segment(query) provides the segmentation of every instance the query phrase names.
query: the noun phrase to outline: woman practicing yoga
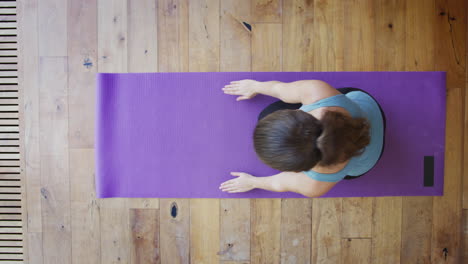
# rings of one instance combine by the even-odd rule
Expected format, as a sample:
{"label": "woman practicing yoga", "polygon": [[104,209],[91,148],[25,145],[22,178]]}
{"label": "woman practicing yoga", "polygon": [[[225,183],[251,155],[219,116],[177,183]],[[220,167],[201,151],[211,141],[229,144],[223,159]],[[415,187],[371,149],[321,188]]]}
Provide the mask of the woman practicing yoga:
{"label": "woman practicing yoga", "polygon": [[336,89],[325,82],[317,80],[304,80],[288,83],[284,83],[276,81],[260,82],[253,80],[232,81],[223,88],[224,93],[238,96],[237,101],[250,99],[260,93],[281,99],[268,106],[260,113],[258,122],[253,135],[255,151],[260,159],[269,166],[283,172],[269,177],[258,177],[242,172],[231,172],[236,177],[221,184],[220,189],[229,193],[244,192],[257,188],[279,192],[292,191],[308,197],[319,197],[326,193],[342,179],[354,179],[363,175],[373,168],[383,152],[385,129],[385,115],[376,100],[366,92],[356,88],[346,88]]}

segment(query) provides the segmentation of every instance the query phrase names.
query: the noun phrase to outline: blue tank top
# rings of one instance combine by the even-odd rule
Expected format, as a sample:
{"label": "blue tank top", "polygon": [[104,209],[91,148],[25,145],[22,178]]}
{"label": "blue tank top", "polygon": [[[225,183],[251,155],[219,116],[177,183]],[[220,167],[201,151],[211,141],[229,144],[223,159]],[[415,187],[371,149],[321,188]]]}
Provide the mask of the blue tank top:
{"label": "blue tank top", "polygon": [[377,103],[371,96],[363,92],[358,91],[354,91],[346,94],[341,94],[329,97],[308,105],[303,105],[300,110],[308,112],[321,107],[330,107],[334,106],[338,107],[342,107],[348,111],[352,117],[364,117],[369,121],[370,127],[370,144],[366,146],[362,154],[356,157],[352,157],[345,167],[341,170],[335,173],[319,173],[311,170],[303,172],[309,177],[318,181],[331,182],[338,182],[348,175],[353,176],[357,176],[368,172],[377,162],[383,147],[383,139],[384,133],[383,118]]}

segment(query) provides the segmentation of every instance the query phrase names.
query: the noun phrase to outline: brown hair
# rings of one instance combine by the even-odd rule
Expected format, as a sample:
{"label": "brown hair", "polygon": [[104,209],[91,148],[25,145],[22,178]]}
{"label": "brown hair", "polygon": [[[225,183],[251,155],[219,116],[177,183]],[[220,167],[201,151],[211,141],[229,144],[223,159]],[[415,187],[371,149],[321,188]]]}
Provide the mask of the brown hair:
{"label": "brown hair", "polygon": [[323,166],[328,166],[343,162],[362,153],[364,147],[368,145],[370,141],[369,130],[369,124],[365,118],[353,118],[339,112],[327,111],[320,120],[309,114],[300,110],[278,110],[262,119],[258,122],[254,132],[254,148],[259,158],[266,164],[275,169],[282,171],[292,171],[297,172],[309,170],[319,163]]}

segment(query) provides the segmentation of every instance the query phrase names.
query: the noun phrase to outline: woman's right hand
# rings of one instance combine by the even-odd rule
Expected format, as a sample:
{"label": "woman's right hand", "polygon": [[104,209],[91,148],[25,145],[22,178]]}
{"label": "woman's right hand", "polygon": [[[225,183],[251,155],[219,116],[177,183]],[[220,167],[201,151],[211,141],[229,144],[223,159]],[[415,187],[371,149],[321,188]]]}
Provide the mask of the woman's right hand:
{"label": "woman's right hand", "polygon": [[234,81],[222,88],[225,94],[235,95],[239,95],[240,96],[235,99],[238,101],[243,100],[250,99],[257,95],[258,93],[256,89],[258,85],[260,82],[253,80],[245,79],[247,80]]}

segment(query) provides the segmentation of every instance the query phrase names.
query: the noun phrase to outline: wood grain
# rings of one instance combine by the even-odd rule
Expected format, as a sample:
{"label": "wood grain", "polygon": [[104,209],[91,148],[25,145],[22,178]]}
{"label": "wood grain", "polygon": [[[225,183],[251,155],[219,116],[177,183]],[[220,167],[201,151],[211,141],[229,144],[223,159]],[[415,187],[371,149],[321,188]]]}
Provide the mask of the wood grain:
{"label": "wood grain", "polygon": [[281,23],[282,19],[282,4],[283,0],[252,0],[252,6],[253,22],[258,23]]}
{"label": "wood grain", "polygon": [[99,263],[101,259],[100,242],[100,237],[101,233],[100,226],[99,201],[95,195],[94,172],[95,168],[94,163],[94,149],[69,149],[70,165],[70,178],[71,220],[72,242],[72,263]]}
{"label": "wood grain", "polygon": [[462,219],[462,237],[461,254],[461,260],[460,258],[461,263],[466,263],[468,260],[468,210],[464,209],[463,208]]}
{"label": "wood grain", "polygon": [[353,239],[350,238],[346,239],[342,239],[342,248],[343,250],[341,263],[346,264],[362,264],[371,263],[371,239]]}
{"label": "wood grain", "polygon": [[[315,20],[313,24],[314,68],[315,71],[336,71],[343,70],[344,64],[344,2],[335,0],[330,1],[320,0],[314,1],[314,16]],[[313,199],[312,212],[312,236],[311,259],[312,263],[340,263],[342,254],[341,241],[342,203],[342,198],[324,198],[322,199]]]}
{"label": "wood grain", "polygon": [[188,18],[189,14],[188,5],[188,0],[160,0],[158,6],[158,63],[159,71],[165,72],[172,71],[188,71],[189,65],[189,48],[188,50],[189,37],[188,33],[189,29],[189,22]]}
{"label": "wood grain", "polygon": [[311,252],[312,216],[312,199],[295,198],[297,199],[282,199],[281,210],[281,240],[280,253],[281,263],[310,263]]}
{"label": "wood grain", "polygon": [[[405,36],[406,17],[405,1],[377,1],[375,5],[376,24],[375,41],[375,70],[384,71],[403,71],[405,67]],[[372,226],[372,238],[371,259],[373,263],[400,263],[401,247],[401,229],[402,207],[402,197],[376,197],[373,205]],[[392,43],[389,48],[388,43]]]}
{"label": "wood grain", "polygon": [[[70,197],[68,147],[67,67],[67,59],[63,57],[41,57],[39,64],[39,76],[40,124],[39,128],[40,136],[41,187],[42,233],[44,263],[60,263],[69,262],[71,258],[71,237],[70,214]],[[49,74],[54,71],[54,75]]]}
{"label": "wood grain", "polygon": [[[41,198],[40,191],[41,187],[40,164],[40,148],[39,123],[40,119],[39,108],[39,57],[37,45],[30,45],[30,43],[37,43],[38,39],[37,19],[38,15],[37,1],[21,1],[19,6],[20,18],[20,32],[22,32],[21,41],[19,44],[21,67],[18,73],[21,81],[20,89],[22,90],[23,100],[22,105],[24,116],[22,121],[24,125],[24,137],[22,140],[25,151],[24,158],[25,188],[27,209],[26,222],[27,232],[34,232],[38,233],[42,232],[42,221]],[[41,240],[35,239],[28,242],[28,248],[33,249],[42,248],[42,235]],[[19,166],[19,163],[8,161],[0,161],[0,166]],[[39,240],[41,245],[35,245]]]}
{"label": "wood grain", "polygon": [[[18,26],[17,36],[0,37],[0,56],[19,56],[0,58],[0,78],[13,84],[0,86],[0,104],[22,98],[22,105],[1,106],[20,113],[2,113],[2,118],[23,118],[24,129],[7,119],[0,119],[0,128],[3,148],[16,152],[22,151],[18,144],[24,143],[24,166],[26,194],[2,194],[2,198],[25,199],[28,219],[21,223],[22,216],[0,214],[1,223],[11,226],[2,228],[10,237],[21,239],[21,235],[14,234],[19,222],[27,228],[23,241],[16,242],[26,251],[10,247],[0,240],[0,252],[3,257],[19,257],[8,253],[12,251],[30,253],[29,263],[109,263],[154,262],[157,249],[154,230],[160,229],[160,263],[218,262],[223,263],[279,263],[302,262],[321,263],[466,263],[466,215],[468,186],[464,171],[467,158],[462,147],[467,146],[466,65],[466,3],[461,0],[419,2],[411,1],[266,0],[149,0],[139,1],[117,0],[65,1],[51,0],[0,2],[18,6],[19,15],[4,15],[15,11],[13,7],[0,10],[0,22],[0,33],[15,34],[8,27]],[[312,199],[310,205],[307,200],[229,199],[208,201],[183,199],[112,199],[95,199],[93,168],[94,72],[155,71],[319,71],[366,70],[447,71],[448,96],[445,195],[441,197],[401,197]],[[19,167],[2,167],[1,180],[21,179]],[[22,161],[0,160],[0,166],[20,166]],[[176,217],[171,216],[174,201],[178,208]],[[9,153],[0,158],[22,157],[18,154]],[[11,180],[0,191],[11,191]],[[19,201],[3,201],[7,205],[16,206]],[[19,51],[13,44],[2,41],[19,41]],[[18,79],[10,70],[20,69]],[[250,23],[252,31],[248,30],[242,22]],[[448,248],[447,260],[441,251]]]}
{"label": "wood grain", "polygon": [[461,254],[460,247],[460,241],[462,214],[462,187],[463,141],[463,113],[464,107],[463,103],[465,84],[465,75],[466,59],[462,54],[466,54],[466,2],[454,0],[445,2],[436,0],[436,9],[439,14],[436,18],[437,23],[435,34],[435,50],[438,55],[435,64],[435,70],[447,70],[447,92],[446,139],[446,145],[445,160],[445,167],[444,196],[434,197],[433,206],[433,217],[431,251],[431,262],[459,263]]}
{"label": "wood grain", "polygon": [[250,208],[251,204],[249,199],[220,199],[220,252],[219,250],[220,259],[225,261],[227,260],[246,261],[250,260],[250,216]]}
{"label": "wood grain", "polygon": [[400,263],[401,233],[402,200],[401,197],[376,197],[373,208],[372,225],[372,231],[371,250],[372,254],[371,257],[372,263]]}
{"label": "wood grain", "polygon": [[42,232],[28,232],[26,239],[28,243],[27,247],[28,249],[28,263],[33,264],[43,264],[43,257],[42,236]]}
{"label": "wood grain", "polygon": [[[67,9],[68,1],[58,0],[43,0],[37,1],[38,19],[37,23],[38,37],[38,47],[40,56],[67,56]],[[0,14],[3,14],[0,10]]]}
{"label": "wood grain", "polygon": [[[97,5],[98,17],[98,71],[103,72],[128,72],[127,58],[128,51],[127,44],[127,0],[121,0],[114,1],[110,0],[99,0]],[[101,263],[130,263],[131,257],[130,247],[131,245],[130,234],[128,200],[120,198],[114,198],[110,199],[100,199],[100,226],[101,234],[100,238],[101,258]],[[114,230],[121,230],[119,233]]]}
{"label": "wood grain", "polygon": [[219,211],[219,199],[190,199],[190,263],[217,263],[220,259],[218,254],[220,242],[219,235],[220,230],[219,223],[220,212]]}
{"label": "wood grain", "polygon": [[374,69],[375,51],[375,3],[371,0],[366,0],[362,1],[358,0],[345,1],[344,7],[346,11],[344,15],[344,21],[345,29],[344,41],[346,44],[344,47],[344,68],[348,71],[368,71]]}
{"label": "wood grain", "polygon": [[341,229],[342,213],[341,209],[342,205],[342,199],[328,198],[323,198],[319,199],[313,199],[312,228],[312,234],[311,263],[340,263],[342,254],[341,241]]}
{"label": "wood grain", "polygon": [[219,71],[219,4],[219,0],[193,0],[195,1],[190,1],[189,8],[189,71],[205,72],[208,71]]}
{"label": "wood grain", "polygon": [[[220,71],[251,71],[251,33],[241,24],[245,21],[250,22],[251,16],[251,0],[244,0],[240,1],[234,0],[222,0],[220,3],[221,14],[220,15]],[[250,261],[250,199],[220,199],[220,241],[219,250],[220,260],[225,261],[221,263],[229,263],[228,260],[237,261]]]}
{"label": "wood grain", "polygon": [[252,24],[252,71],[282,71],[282,57],[281,53],[282,41],[282,24]]}
{"label": "wood grain", "polygon": [[132,240],[131,263],[152,264],[160,263],[159,227],[159,209],[130,209],[130,227]]}
{"label": "wood grain", "polygon": [[[158,71],[188,71],[188,0],[162,0],[158,2],[158,63]],[[189,199],[160,199],[160,241],[161,263],[190,263],[190,204]]]}
{"label": "wood grain", "polygon": [[154,72],[158,70],[158,60],[157,29],[157,2],[153,0],[142,0],[138,1],[128,1],[128,66],[129,72]]}
{"label": "wood grain", "polygon": [[129,218],[128,201],[124,198],[112,198],[110,199],[100,199],[100,227],[101,233],[100,237],[101,263],[130,263],[131,255],[130,248],[131,244]]}
{"label": "wood grain", "polygon": [[176,264],[189,263],[190,261],[190,210],[189,199],[160,199],[160,240],[161,246],[160,250],[161,254],[161,263],[172,263]]}
{"label": "wood grain", "polygon": [[251,199],[251,256],[250,260],[252,264],[257,263],[280,263],[280,247],[281,243],[280,239],[281,229],[281,199],[262,199]]}
{"label": "wood grain", "polygon": [[[128,37],[128,72],[154,72],[158,70],[158,55],[157,32],[157,2],[152,0],[146,0],[142,1],[128,1]],[[131,198],[128,202],[129,208],[159,208],[159,199],[155,198],[149,198],[145,199],[137,198]]]}
{"label": "wood grain", "polygon": [[251,0],[244,0],[240,1],[236,0],[222,0],[220,4],[221,13],[220,14],[220,71],[251,71],[251,32],[242,23],[250,23],[251,19]]}
{"label": "wood grain", "polygon": [[314,45],[316,40],[314,38],[314,6],[313,1],[301,0],[296,0],[292,1],[284,1],[283,4],[282,52],[283,62],[283,71],[312,71],[314,67]]}
{"label": "wood grain", "polygon": [[98,3],[98,72],[127,72],[127,0],[99,0]]}
{"label": "wood grain", "polygon": [[[401,262],[406,263],[430,263],[432,216],[432,211],[433,197],[403,197],[402,223],[401,230],[402,241],[401,252]],[[410,71],[417,71],[434,70],[434,56],[429,56],[426,54],[434,54],[434,42],[429,40],[434,40],[434,26],[435,22],[434,17],[435,12],[435,7],[432,2],[425,5],[418,5],[417,1],[406,1],[406,31],[405,35],[406,51],[405,70]]]}
{"label": "wood grain", "polygon": [[94,144],[95,82],[95,75],[97,71],[97,0],[83,1],[70,1],[68,12],[68,54],[69,102],[69,143],[71,148],[93,148]]}

